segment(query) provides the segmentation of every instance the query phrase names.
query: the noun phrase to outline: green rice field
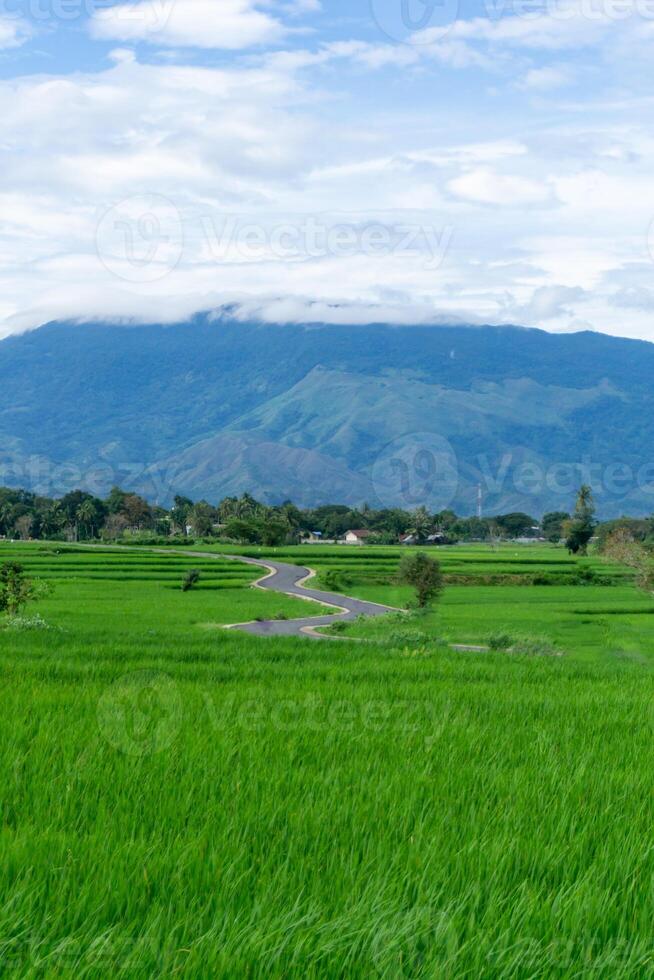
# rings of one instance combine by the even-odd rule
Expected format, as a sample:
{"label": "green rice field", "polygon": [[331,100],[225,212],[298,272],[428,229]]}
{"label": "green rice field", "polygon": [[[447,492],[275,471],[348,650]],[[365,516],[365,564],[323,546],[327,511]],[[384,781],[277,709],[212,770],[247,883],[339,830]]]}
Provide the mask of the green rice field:
{"label": "green rice field", "polygon": [[[437,549],[433,554],[440,562],[448,584],[444,596],[434,611],[413,625],[414,633],[459,644],[484,644],[489,635],[502,632],[518,635],[529,634],[547,638],[570,658],[591,660],[647,657],[654,654],[654,597],[638,592],[633,586],[629,570],[607,564],[597,557],[579,559],[571,557],[563,549],[549,546],[502,546],[495,550],[479,545]],[[319,546],[281,549],[240,549],[251,557],[272,557],[309,566],[318,572],[317,586],[329,587],[328,571],[336,574],[344,591],[356,597],[403,608],[411,601],[411,589],[393,583],[402,551],[398,548],[373,548]],[[384,620],[363,622],[349,629],[350,636],[386,641],[394,629]],[[589,581],[582,581],[590,572]]]}
{"label": "green rice field", "polygon": [[[215,546],[196,546],[215,557],[148,551],[0,542],[0,561],[21,560],[31,576],[50,582],[53,592],[25,614],[41,616],[46,628],[0,628],[0,974],[4,977],[432,978],[647,977],[654,975],[654,597],[636,591],[627,572],[594,558],[575,560],[553,546],[439,549],[447,581],[445,595],[433,611],[353,624],[336,642],[257,638],[221,629],[226,624],[259,618],[306,616],[312,604],[250,588],[258,570],[226,560]],[[350,594],[402,607],[411,595],[393,581],[401,549],[320,547],[262,552],[317,569],[320,584],[339,576]],[[452,650],[450,644],[483,644],[497,632],[548,640],[561,656]],[[191,567],[203,573],[198,589],[183,595],[180,580]]]}

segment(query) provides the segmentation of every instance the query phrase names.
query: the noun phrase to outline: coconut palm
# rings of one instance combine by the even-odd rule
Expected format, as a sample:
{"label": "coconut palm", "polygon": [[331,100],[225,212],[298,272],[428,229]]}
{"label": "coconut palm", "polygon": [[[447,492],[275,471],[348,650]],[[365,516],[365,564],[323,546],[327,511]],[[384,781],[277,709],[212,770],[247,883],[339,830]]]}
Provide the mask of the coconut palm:
{"label": "coconut palm", "polygon": [[87,537],[93,537],[94,535],[97,516],[95,507],[90,499],[87,499],[79,506],[76,512],[76,520],[84,530]]}
{"label": "coconut palm", "polygon": [[433,519],[430,515],[425,507],[421,506],[412,514],[412,525],[408,532],[415,537],[419,543],[424,542],[433,531],[434,523]]}

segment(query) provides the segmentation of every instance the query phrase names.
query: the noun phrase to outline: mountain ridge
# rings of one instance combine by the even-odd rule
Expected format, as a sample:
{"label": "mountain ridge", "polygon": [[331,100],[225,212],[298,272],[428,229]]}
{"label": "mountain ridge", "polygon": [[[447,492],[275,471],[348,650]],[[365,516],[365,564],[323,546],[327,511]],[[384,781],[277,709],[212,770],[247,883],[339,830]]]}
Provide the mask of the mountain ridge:
{"label": "mountain ridge", "polygon": [[[599,507],[608,517],[624,511],[647,513],[654,511],[654,474],[644,470],[654,458],[654,344],[591,333],[558,335],[517,327],[274,326],[213,320],[206,315],[178,325],[53,324],[0,342],[0,482],[47,493],[68,491],[75,479],[96,491],[116,482],[166,504],[176,492],[213,498],[248,491],[273,504],[289,497],[306,506],[330,502],[403,506],[416,500],[437,510],[439,504],[474,513],[478,483],[482,484],[487,513],[516,508],[537,514],[546,509],[567,509],[585,466],[594,473]],[[390,485],[406,467],[412,488]],[[559,480],[556,467],[577,467],[573,479]]]}

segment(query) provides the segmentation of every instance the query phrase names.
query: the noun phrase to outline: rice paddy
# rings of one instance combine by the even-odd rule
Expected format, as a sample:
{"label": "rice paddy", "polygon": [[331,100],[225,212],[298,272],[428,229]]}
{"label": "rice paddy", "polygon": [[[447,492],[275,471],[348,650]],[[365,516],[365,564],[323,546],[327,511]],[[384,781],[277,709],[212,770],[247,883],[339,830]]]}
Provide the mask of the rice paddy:
{"label": "rice paddy", "polygon": [[[227,623],[260,617],[306,615],[310,604],[249,588],[258,571],[217,557],[0,543],[0,562],[14,558],[54,589],[35,609],[49,628],[0,630],[0,973],[18,977],[469,977],[648,977],[654,973],[654,858],[650,840],[654,821],[654,598],[637,592],[626,573],[593,559],[575,561],[556,548],[463,548],[437,552],[449,582],[441,604],[427,615],[358,623],[339,642],[321,643],[291,639],[261,640],[219,628]],[[351,594],[397,605],[410,595],[392,582],[400,549],[277,549],[274,556],[341,575]],[[548,637],[565,656],[525,656],[498,651],[457,653],[446,643],[482,641],[499,630]],[[180,580],[191,567],[201,570],[200,587],[184,595]],[[533,584],[549,573],[557,582]]]}
{"label": "rice paddy", "polygon": [[[654,656],[654,597],[635,590],[629,570],[609,565],[598,557],[573,558],[562,549],[549,546],[504,546],[494,550],[486,546],[466,546],[438,549],[431,553],[440,561],[447,581],[446,591],[436,608],[413,624],[415,635],[457,644],[483,645],[496,633],[537,636],[549,640],[569,658],[591,660]],[[324,547],[284,549],[241,549],[252,557],[270,557],[312,566],[318,573],[318,586],[328,587],[333,581],[351,596],[402,608],[412,601],[411,589],[393,582],[402,552],[400,548],[334,548]],[[385,642],[397,629],[386,620],[357,623],[346,632],[351,636]]]}

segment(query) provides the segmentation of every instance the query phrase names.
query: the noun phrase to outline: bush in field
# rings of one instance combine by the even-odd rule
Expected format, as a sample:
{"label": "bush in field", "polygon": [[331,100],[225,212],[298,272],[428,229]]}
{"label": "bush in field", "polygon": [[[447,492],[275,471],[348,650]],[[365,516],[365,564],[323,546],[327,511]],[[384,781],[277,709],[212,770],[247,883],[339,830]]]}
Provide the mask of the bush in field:
{"label": "bush in field", "polygon": [[124,536],[114,543],[121,545],[151,547],[191,547],[196,543],[193,537],[182,536],[178,535],[164,536],[152,534],[148,532],[126,532]]}
{"label": "bush in field", "polygon": [[511,648],[514,642],[514,638],[510,634],[499,632],[490,635],[487,640],[489,648],[494,651],[507,650]]}
{"label": "bush in field", "polygon": [[543,637],[529,636],[522,636],[517,638],[511,652],[527,656],[542,656],[559,657],[563,656],[563,651],[554,646],[551,641]]}
{"label": "bush in field", "polygon": [[190,570],[185,575],[181,587],[183,592],[189,592],[197,585],[201,578],[201,574],[199,570]]}
{"label": "bush in field", "polygon": [[405,555],[400,562],[397,579],[399,583],[410,585],[415,589],[418,606],[423,609],[440,596],[444,588],[444,581],[442,571],[439,563],[424,553],[420,553]]}
{"label": "bush in field", "polygon": [[36,601],[49,592],[44,583],[32,581],[26,577],[23,566],[15,562],[7,562],[0,567],[0,611],[8,614],[10,618],[16,617],[29,602]]}
{"label": "bush in field", "polygon": [[579,585],[590,585],[597,584],[598,579],[598,575],[592,567],[584,565],[579,567],[576,571],[573,577],[574,584]]}
{"label": "bush in field", "polygon": [[508,633],[498,632],[488,636],[487,642],[490,650],[499,652],[500,651],[528,656],[562,656],[563,652],[555,647],[548,638],[528,635],[512,635]]}
{"label": "bush in field", "polygon": [[321,580],[327,590],[338,593],[342,592],[351,586],[353,583],[351,578],[345,574],[334,569],[330,569],[321,575]]}

